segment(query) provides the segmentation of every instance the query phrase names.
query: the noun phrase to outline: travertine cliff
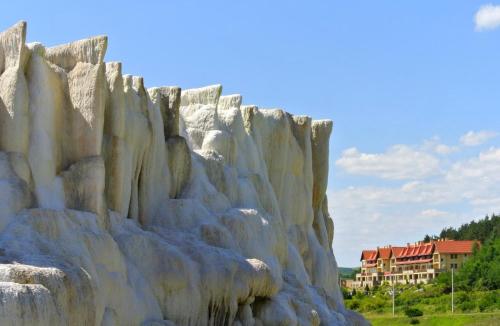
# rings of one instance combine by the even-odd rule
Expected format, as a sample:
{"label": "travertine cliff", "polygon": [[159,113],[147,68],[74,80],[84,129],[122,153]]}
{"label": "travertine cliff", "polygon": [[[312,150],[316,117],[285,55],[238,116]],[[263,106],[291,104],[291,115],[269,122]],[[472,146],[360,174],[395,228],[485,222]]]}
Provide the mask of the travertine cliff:
{"label": "travertine cliff", "polygon": [[344,309],[337,282],[336,262],[331,249],[334,227],[327,208],[328,143],[332,127],[331,121],[315,121],[305,116],[294,116],[278,109],[261,110],[254,106],[243,106],[240,95],[221,96],[222,87],[218,85],[198,89],[182,90],[177,87],[145,88],[142,77],[122,75],[120,62],[104,63],[107,37],[96,37],[50,48],[38,43],[25,44],[26,26],[22,21],[0,35],[0,325],[320,325],[364,324],[362,318]]}

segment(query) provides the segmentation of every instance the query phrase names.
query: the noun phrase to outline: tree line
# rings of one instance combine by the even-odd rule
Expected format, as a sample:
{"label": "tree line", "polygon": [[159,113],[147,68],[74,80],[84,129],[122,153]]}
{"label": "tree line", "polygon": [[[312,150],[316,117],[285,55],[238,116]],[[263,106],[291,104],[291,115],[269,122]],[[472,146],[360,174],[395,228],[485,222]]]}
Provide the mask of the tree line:
{"label": "tree line", "polygon": [[[424,242],[428,242],[440,238],[446,238],[456,240],[479,240],[481,244],[480,248],[475,248],[473,256],[466,261],[461,269],[457,272],[456,285],[458,289],[467,290],[495,290],[500,289],[500,215],[493,214],[480,220],[464,224],[457,228],[448,227],[443,229],[438,236],[425,235]],[[450,284],[451,275],[448,273],[441,273],[437,281],[442,284]]]}
{"label": "tree line", "polygon": [[426,235],[423,240],[425,242],[429,242],[432,240],[443,239],[445,238],[455,240],[479,240],[482,244],[493,238],[500,236],[500,215],[494,215],[488,216],[478,221],[473,221],[469,223],[466,223],[457,228],[449,227],[443,229],[439,235]]}

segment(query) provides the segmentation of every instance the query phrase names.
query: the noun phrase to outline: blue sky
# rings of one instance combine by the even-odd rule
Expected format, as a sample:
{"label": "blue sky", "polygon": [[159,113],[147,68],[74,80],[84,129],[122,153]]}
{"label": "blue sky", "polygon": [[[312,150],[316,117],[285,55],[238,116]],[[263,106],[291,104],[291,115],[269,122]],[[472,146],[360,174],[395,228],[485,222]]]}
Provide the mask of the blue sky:
{"label": "blue sky", "polygon": [[335,127],[331,140],[329,189],[331,210],[336,227],[334,249],[340,266],[356,266],[361,249],[390,243],[399,244],[419,240],[427,233],[437,233],[443,226],[457,225],[500,209],[500,108],[500,27],[500,8],[484,7],[477,19],[476,14],[486,1],[219,1],[144,1],[138,2],[84,1],[45,1],[5,2],[0,13],[0,30],[22,19],[28,21],[28,41],[39,41],[50,46],[100,34],[110,36],[106,61],[122,61],[124,73],[143,75],[147,86],[176,85],[186,88],[222,83],[225,93],[242,93],[245,104],[256,104],[262,107],[281,107],[293,113],[334,120]]}

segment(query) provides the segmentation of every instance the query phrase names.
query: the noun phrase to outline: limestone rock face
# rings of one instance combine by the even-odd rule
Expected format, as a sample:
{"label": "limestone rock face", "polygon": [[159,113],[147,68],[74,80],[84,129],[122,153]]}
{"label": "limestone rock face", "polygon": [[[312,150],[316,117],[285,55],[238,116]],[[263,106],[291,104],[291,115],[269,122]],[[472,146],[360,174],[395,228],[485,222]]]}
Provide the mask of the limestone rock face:
{"label": "limestone rock face", "polygon": [[326,193],[328,174],[328,145],[333,122],[292,115],[280,109],[260,109],[255,106],[243,106],[241,95],[222,96],[222,86],[215,85],[197,89],[182,90],[178,87],[158,87],[146,89],[142,77],[122,74],[121,63],[104,63],[107,39],[101,36],[50,48],[37,43],[25,44],[26,23],[22,22],[0,34],[0,298],[0,325],[365,325],[365,319],[344,308],[338,285],[337,266],[332,251],[333,223],[329,214]]}
{"label": "limestone rock face", "polygon": [[0,150],[4,151],[21,153],[26,154],[28,149],[29,130],[28,109],[29,96],[27,84],[24,72],[28,52],[25,44],[26,32],[26,23],[20,22],[6,31],[0,34]]}

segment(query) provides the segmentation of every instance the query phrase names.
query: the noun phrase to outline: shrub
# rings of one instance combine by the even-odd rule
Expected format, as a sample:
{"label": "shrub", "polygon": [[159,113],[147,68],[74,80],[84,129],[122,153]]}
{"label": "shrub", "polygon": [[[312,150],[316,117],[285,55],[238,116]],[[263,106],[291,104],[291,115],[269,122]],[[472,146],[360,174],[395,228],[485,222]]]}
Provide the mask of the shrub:
{"label": "shrub", "polygon": [[383,309],[386,304],[385,300],[384,300],[380,298],[374,298],[371,298],[369,302],[365,302],[362,310],[366,312],[369,311],[383,312]]}
{"label": "shrub", "polygon": [[414,325],[415,324],[419,324],[420,322],[418,319],[414,318],[410,320],[410,324]]}
{"label": "shrub", "polygon": [[459,304],[470,301],[470,300],[467,293],[465,292],[457,292],[455,295],[455,303],[458,304]]}
{"label": "shrub", "polygon": [[352,297],[352,296],[348,289],[347,289],[343,287],[341,289],[343,296],[343,297],[345,300],[353,298]]}
{"label": "shrub", "polygon": [[419,309],[415,308],[407,308],[405,311],[405,315],[410,318],[414,317],[418,317],[423,316],[423,312]]}
{"label": "shrub", "polygon": [[465,312],[469,312],[475,310],[476,306],[474,301],[464,301],[458,305],[458,307],[461,311]]}
{"label": "shrub", "polygon": [[352,300],[349,305],[348,308],[352,310],[356,310],[360,308],[360,304],[359,301],[353,300]]}
{"label": "shrub", "polygon": [[354,294],[353,293],[353,298],[360,299],[360,300],[364,298],[364,296],[363,292],[358,292]]}
{"label": "shrub", "polygon": [[442,274],[441,272],[435,280],[436,284],[438,284],[442,290],[442,294],[443,293],[447,294],[451,292],[451,273],[449,272],[443,272]]}
{"label": "shrub", "polygon": [[489,292],[484,295],[481,298],[478,303],[478,305],[480,312],[483,312],[489,310],[493,310],[496,303],[496,293],[494,292]]}

